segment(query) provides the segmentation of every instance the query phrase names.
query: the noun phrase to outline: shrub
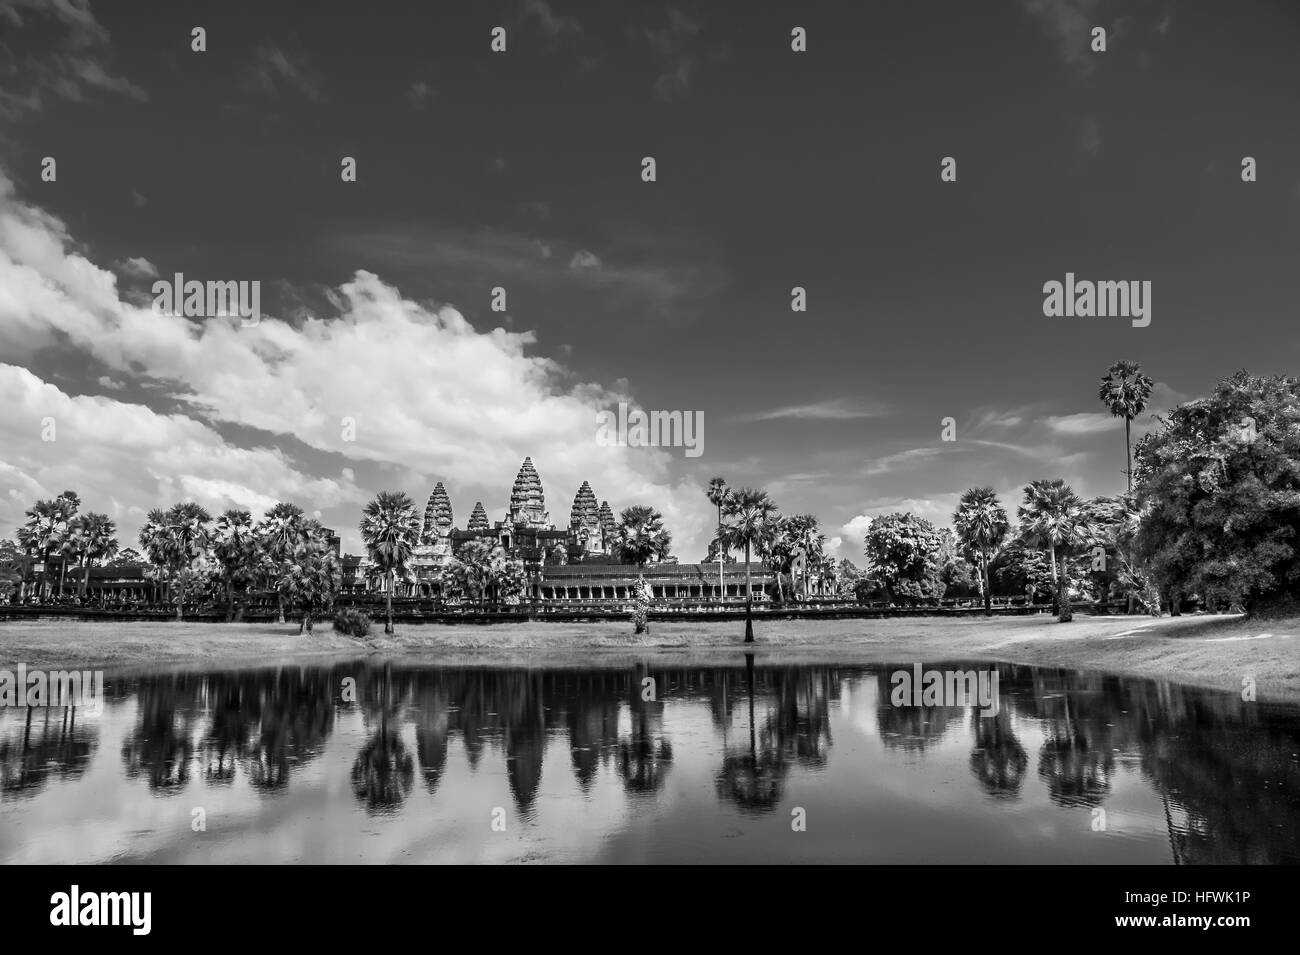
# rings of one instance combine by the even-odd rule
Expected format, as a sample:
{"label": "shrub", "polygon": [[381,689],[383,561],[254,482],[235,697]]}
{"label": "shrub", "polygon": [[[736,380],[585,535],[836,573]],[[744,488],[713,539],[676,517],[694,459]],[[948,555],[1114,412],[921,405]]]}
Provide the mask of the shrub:
{"label": "shrub", "polygon": [[344,608],[336,611],[333,621],[334,630],[355,638],[363,638],[369,635],[371,624],[370,616],[364,612],[350,608]]}

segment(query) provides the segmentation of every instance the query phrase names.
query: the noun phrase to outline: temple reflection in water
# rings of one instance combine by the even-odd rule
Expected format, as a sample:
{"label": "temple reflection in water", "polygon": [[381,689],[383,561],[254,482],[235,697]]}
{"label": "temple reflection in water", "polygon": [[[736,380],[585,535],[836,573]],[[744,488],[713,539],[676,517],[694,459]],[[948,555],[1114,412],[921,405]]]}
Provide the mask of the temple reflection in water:
{"label": "temple reflection in water", "polygon": [[[1235,697],[1152,682],[1008,665],[998,666],[1001,705],[992,717],[966,707],[896,707],[889,704],[889,668],[771,665],[748,656],[725,666],[679,666],[650,661],[607,667],[514,668],[393,666],[363,662],[202,673],[184,671],[108,681],[106,710],[97,720],[55,708],[0,712],[0,819],[48,811],[52,827],[77,825],[80,808],[61,796],[90,786],[123,806],[146,800],[219,807],[228,801],[243,814],[271,813],[274,799],[327,801],[329,817],[350,811],[419,829],[427,823],[444,839],[485,816],[496,791],[506,795],[511,822],[545,834],[585,802],[609,829],[693,805],[698,816],[711,799],[720,824],[770,841],[789,829],[791,809],[806,808],[810,827],[833,825],[864,834],[860,855],[875,859],[884,818],[894,827],[976,816],[996,821],[1013,812],[1063,828],[1061,839],[1083,839],[1091,809],[1107,808],[1116,849],[1145,826],[1160,842],[1133,843],[1160,862],[1273,863],[1300,861],[1300,720],[1294,708],[1241,704]],[[14,827],[4,824],[0,850],[5,861],[30,857]],[[927,862],[944,858],[944,845],[937,840],[917,851]],[[684,841],[707,838],[683,822]],[[1105,835],[1078,844],[1103,848]]]}

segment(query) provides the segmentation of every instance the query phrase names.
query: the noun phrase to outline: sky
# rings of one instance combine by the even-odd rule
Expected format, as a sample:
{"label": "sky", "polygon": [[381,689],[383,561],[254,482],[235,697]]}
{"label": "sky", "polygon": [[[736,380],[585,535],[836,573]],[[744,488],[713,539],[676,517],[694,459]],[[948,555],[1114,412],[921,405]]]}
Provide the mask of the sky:
{"label": "sky", "polygon": [[[1011,0],[1007,2],[587,3],[541,0],[278,4],[0,0],[0,536],[10,537],[33,500],[75,488],[87,509],[108,512],[132,545],[147,509],[193,498],[215,512],[293,500],[337,530],[356,554],[360,508],[379,490],[406,490],[421,506],[438,480],[447,486],[460,527],[477,499],[502,520],[519,462],[531,455],[543,482],[551,520],[562,527],[582,480],[616,509],[647,503],[662,511],[682,562],[701,561],[716,517],[703,492],[711,476],[767,490],[784,513],[816,513],[836,555],[862,562],[862,536],[872,516],[906,509],[946,525],[963,489],[991,484],[1013,512],[1028,480],[1061,476],[1086,497],[1124,489],[1124,427],[1096,400],[1099,378],[1116,359],[1137,360],[1158,385],[1134,437],[1157,425],[1154,414],[1204,393],[1231,372],[1296,373],[1296,260],[1300,244],[1300,4]],[[262,321],[168,315],[153,306],[152,283],[181,272],[189,279],[260,281]],[[595,415],[618,405],[703,414],[703,453],[601,444]],[[1151,319],[1044,316],[1044,282],[1085,279],[1151,282]],[[807,311],[791,311],[792,288],[806,289]],[[356,159],[356,182],[342,181],[342,157]],[[505,28],[506,52],[491,50],[493,27]],[[1256,182],[1241,181],[1245,156],[1256,159]],[[956,181],[940,178],[943,157],[956,159]],[[806,52],[791,50],[793,28],[806,30]],[[642,181],[643,158],[655,158],[656,181]],[[492,310],[493,288],[506,290],[506,311]],[[206,51],[191,49],[196,26],[206,30]],[[1106,51],[1094,52],[1093,28],[1106,30]]]}

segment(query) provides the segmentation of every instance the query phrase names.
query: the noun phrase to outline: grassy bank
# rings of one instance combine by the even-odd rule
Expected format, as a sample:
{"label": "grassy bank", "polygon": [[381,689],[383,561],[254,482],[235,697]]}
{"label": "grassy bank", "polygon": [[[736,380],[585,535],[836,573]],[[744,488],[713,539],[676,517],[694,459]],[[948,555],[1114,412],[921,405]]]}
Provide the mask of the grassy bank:
{"label": "grassy bank", "polygon": [[726,660],[749,648],[769,661],[857,663],[982,660],[1101,670],[1239,691],[1243,676],[1254,676],[1260,698],[1300,700],[1300,618],[1254,621],[1232,616],[1154,619],[1147,617],[1081,617],[1064,626],[1046,616],[1005,618],[765,621],[756,626],[757,643],[747,649],[741,642],[744,624],[732,622],[655,623],[649,635],[633,636],[627,622],[401,626],[391,639],[377,632],[368,642],[348,639],[322,624],[313,636],[298,635],[296,625],[84,622],[48,621],[0,623],[0,666],[126,668],[164,664],[227,665],[268,663],[321,654],[416,656],[433,661],[467,663],[571,663],[664,655],[702,662]]}

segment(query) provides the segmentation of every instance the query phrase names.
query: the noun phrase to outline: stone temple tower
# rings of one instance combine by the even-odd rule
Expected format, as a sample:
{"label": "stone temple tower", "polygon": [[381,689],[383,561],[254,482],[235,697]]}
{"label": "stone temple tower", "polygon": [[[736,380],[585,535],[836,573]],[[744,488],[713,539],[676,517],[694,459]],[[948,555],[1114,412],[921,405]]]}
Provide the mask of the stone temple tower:
{"label": "stone temple tower", "polygon": [[576,493],[570,517],[569,529],[572,541],[581,545],[585,554],[599,554],[605,551],[604,537],[596,498],[588,482],[584,481]]}
{"label": "stone temple tower", "polygon": [[425,510],[420,544],[433,544],[449,536],[453,525],[453,514],[450,500],[442,482],[438,482],[428,500]]}
{"label": "stone temple tower", "polygon": [[617,537],[617,522],[608,501],[603,501],[599,509],[598,517],[602,530],[606,552],[613,554]]}
{"label": "stone temple tower", "polygon": [[525,457],[513,486],[507,520],[510,524],[541,528],[548,527],[548,515],[546,511],[542,483],[534,467],[530,457]]}
{"label": "stone temple tower", "polygon": [[475,503],[472,513],[467,526],[467,530],[472,531],[488,531],[490,527],[489,521],[485,510],[481,501]]}

